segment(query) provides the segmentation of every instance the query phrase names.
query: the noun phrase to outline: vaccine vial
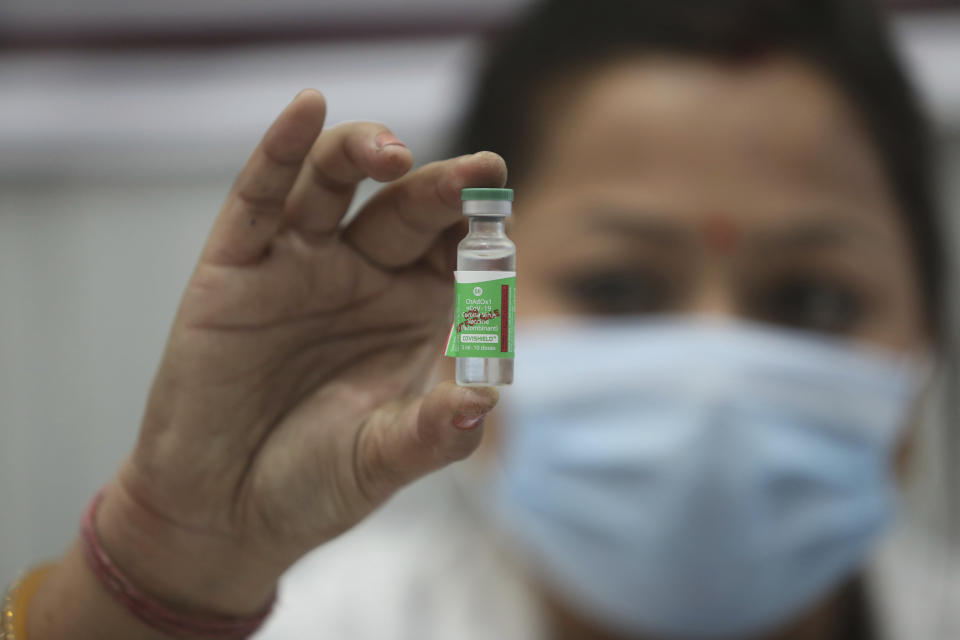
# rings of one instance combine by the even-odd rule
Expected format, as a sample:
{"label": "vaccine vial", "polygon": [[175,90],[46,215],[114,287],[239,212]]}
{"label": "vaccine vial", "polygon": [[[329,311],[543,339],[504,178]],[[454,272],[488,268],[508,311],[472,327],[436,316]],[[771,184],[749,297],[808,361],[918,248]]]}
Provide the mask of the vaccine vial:
{"label": "vaccine vial", "polygon": [[506,235],[506,220],[512,213],[513,189],[470,188],[462,190],[463,214],[469,218],[469,232],[458,245],[454,318],[445,354],[456,359],[456,383],[468,386],[495,386],[512,384],[514,375],[514,337],[516,296],[515,245]]}

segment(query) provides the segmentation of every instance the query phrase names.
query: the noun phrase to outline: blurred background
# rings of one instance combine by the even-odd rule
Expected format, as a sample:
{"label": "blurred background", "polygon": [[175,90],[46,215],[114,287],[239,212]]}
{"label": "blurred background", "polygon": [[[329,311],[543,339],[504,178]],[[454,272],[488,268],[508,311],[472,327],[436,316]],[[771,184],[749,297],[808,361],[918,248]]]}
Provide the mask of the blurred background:
{"label": "blurred background", "polygon": [[[1,0],[0,11],[0,506],[0,585],[9,581],[25,566],[60,552],[72,535],[87,499],[110,475],[134,441],[146,394],[181,292],[209,226],[236,171],[276,113],[303,87],[318,87],[328,98],[330,123],[356,118],[387,122],[422,163],[442,154],[468,94],[484,41],[523,7],[526,0],[271,0],[167,0],[158,4],[109,0]],[[943,193],[951,219],[960,211],[960,1],[892,1],[897,38],[937,124],[944,170]],[[917,507],[934,526],[942,520],[946,484],[940,459],[942,416],[928,419],[924,463],[913,495]],[[960,232],[954,224],[950,240],[960,248]]]}

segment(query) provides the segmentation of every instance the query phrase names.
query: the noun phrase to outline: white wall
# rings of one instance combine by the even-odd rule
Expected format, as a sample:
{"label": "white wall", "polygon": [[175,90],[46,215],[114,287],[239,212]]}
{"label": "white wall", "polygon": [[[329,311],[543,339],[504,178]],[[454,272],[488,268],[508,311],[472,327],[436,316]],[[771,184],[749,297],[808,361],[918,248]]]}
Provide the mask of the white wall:
{"label": "white wall", "polygon": [[[72,536],[85,501],[109,477],[134,440],[146,394],[179,296],[211,221],[237,168],[269,120],[303,86],[318,86],[329,95],[332,121],[360,117],[390,122],[420,158],[440,152],[453,117],[461,105],[476,51],[472,41],[457,40],[369,47],[295,47],[185,55],[101,56],[0,55],[0,354],[0,585],[28,564],[57,554]],[[950,147],[954,211],[960,210],[960,142]],[[936,104],[945,128],[960,120],[960,106],[943,97]],[[946,94],[928,85],[933,97]]]}
{"label": "white wall", "polygon": [[0,429],[0,489],[5,507],[0,523],[0,583],[9,580],[23,565],[55,554],[72,535],[81,510],[91,491],[104,482],[133,441],[144,399],[178,295],[223,190],[224,182],[147,184],[68,184],[38,180],[32,183],[0,185]]}

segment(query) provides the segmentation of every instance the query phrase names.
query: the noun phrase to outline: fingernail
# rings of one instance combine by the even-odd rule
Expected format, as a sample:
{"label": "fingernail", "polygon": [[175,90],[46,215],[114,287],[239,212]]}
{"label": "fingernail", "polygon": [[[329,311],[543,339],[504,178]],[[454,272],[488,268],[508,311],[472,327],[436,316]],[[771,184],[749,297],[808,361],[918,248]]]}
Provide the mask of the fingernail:
{"label": "fingernail", "polygon": [[453,425],[457,428],[463,430],[471,430],[482,424],[482,423],[487,414],[483,414],[478,416],[470,416],[459,414],[453,418]]}
{"label": "fingernail", "polygon": [[382,132],[375,137],[375,142],[378,149],[382,149],[389,146],[398,146],[406,148],[406,145],[390,132]]}

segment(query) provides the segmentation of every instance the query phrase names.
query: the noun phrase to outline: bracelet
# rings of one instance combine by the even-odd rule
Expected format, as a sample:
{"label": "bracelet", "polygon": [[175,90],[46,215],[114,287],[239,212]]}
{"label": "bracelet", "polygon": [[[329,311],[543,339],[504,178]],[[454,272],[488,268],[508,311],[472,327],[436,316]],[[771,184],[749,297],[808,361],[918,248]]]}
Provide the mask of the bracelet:
{"label": "bracelet", "polygon": [[52,564],[37,567],[29,571],[12,584],[4,597],[0,614],[0,640],[26,640],[26,616],[29,605],[43,580],[53,567]]}
{"label": "bracelet", "polygon": [[252,635],[264,622],[272,611],[276,597],[262,610],[250,618],[241,618],[210,615],[187,614],[179,612],[141,591],[116,565],[102,546],[96,533],[94,523],[96,511],[103,497],[103,490],[93,498],[82,519],[81,534],[83,550],[92,572],[111,596],[142,622],[154,629],[171,636],[223,640],[238,640]]}

